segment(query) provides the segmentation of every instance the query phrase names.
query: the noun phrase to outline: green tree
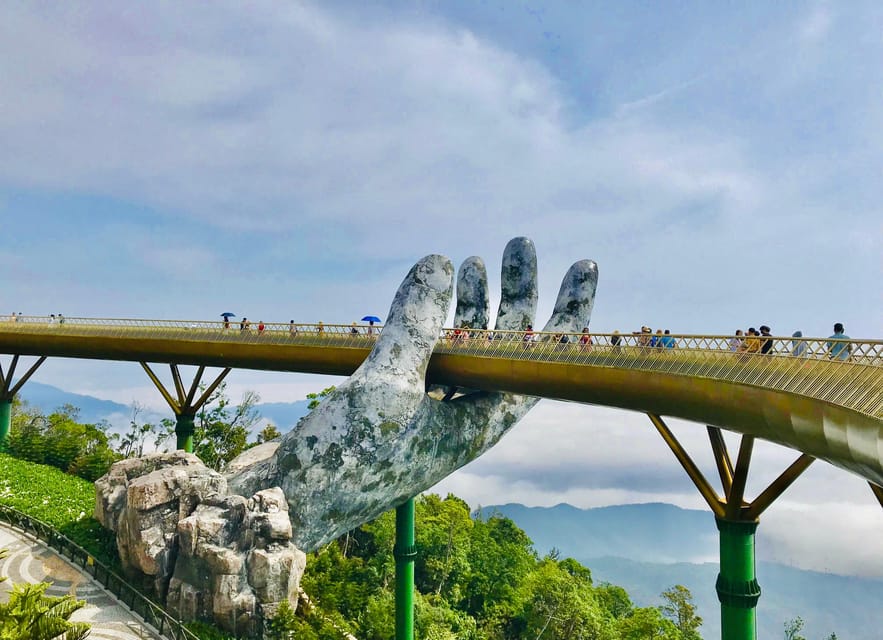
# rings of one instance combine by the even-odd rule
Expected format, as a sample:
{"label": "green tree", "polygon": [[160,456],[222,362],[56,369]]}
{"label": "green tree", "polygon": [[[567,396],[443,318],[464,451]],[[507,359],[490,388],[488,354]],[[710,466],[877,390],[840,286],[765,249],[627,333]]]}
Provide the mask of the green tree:
{"label": "green tree", "polygon": [[663,603],[660,608],[661,612],[673,622],[682,635],[683,640],[702,640],[698,630],[704,620],[696,614],[696,608],[693,603],[691,591],[682,585],[676,585],[662,592]]}
{"label": "green tree", "polygon": [[310,393],[306,395],[306,398],[310,400],[308,407],[311,411],[318,407],[322,399],[323,399],[332,393],[336,388],[335,386],[330,386],[317,393]]}
{"label": "green tree", "polygon": [[519,637],[553,640],[564,640],[596,639],[610,636],[613,619],[595,599],[588,570],[573,561],[558,561],[548,556],[527,576],[521,587],[525,595],[525,606],[512,628],[518,632]]}
{"label": "green tree", "polygon": [[784,623],[784,640],[807,640],[801,633],[804,626],[804,620],[799,616]]}
{"label": "green tree", "polygon": [[79,410],[71,405],[66,405],[47,416],[37,409],[20,404],[15,406],[10,433],[8,453],[14,457],[32,462],[50,465],[88,480],[93,481],[105,473],[109,467],[118,457],[110,446],[106,423],[84,424],[77,421]]}
{"label": "green tree", "polygon": [[14,585],[5,604],[0,604],[0,637],[4,640],[57,640],[63,635],[64,640],[81,640],[87,637],[90,632],[90,625],[82,622],[72,623],[69,619],[72,614],[85,605],[85,601],[76,599],[69,595],[60,597],[46,596],[45,591],[51,585],[45,582],[37,584],[20,584]]}
{"label": "green tree", "polygon": [[463,596],[460,606],[469,614],[480,620],[485,627],[498,628],[514,618],[522,609],[520,585],[531,569],[536,565],[537,560],[530,538],[509,519],[496,514],[484,521],[476,520],[472,528],[469,552],[469,569],[464,581]]}
{"label": "green tree", "polygon": [[256,443],[260,444],[274,440],[282,435],[275,425],[271,424],[267,424],[258,434],[256,438]]}
{"label": "green tree", "polygon": [[617,625],[621,640],[680,640],[680,633],[672,621],[664,617],[659,609],[654,607],[634,608],[630,616],[619,619]]}
{"label": "green tree", "polygon": [[[215,470],[223,470],[227,463],[247,448],[247,440],[252,426],[260,419],[255,406],[261,399],[255,391],[245,391],[239,404],[232,404],[226,393],[226,383],[221,383],[210,396],[196,415],[194,422],[194,452],[205,465]],[[158,438],[158,442],[174,441],[175,422],[165,418],[161,423],[163,429]]]}
{"label": "green tree", "polygon": [[596,588],[595,593],[598,600],[607,611],[616,619],[630,616],[633,609],[633,604],[630,599],[627,592],[622,587],[605,583]]}
{"label": "green tree", "polygon": [[138,418],[145,408],[139,402],[133,402],[131,406],[132,414],[129,425],[129,430],[122,436],[118,450],[123,458],[141,457],[144,451],[144,447],[148,439],[157,437],[157,428],[154,424],[140,422]]}
{"label": "green tree", "polygon": [[423,593],[434,593],[456,601],[462,597],[462,582],[469,569],[468,553],[470,546],[470,535],[473,525],[467,504],[451,494],[443,500],[436,495],[424,495],[417,499],[415,507],[416,520],[420,523],[416,530],[416,543],[420,550],[415,567],[415,583]]}

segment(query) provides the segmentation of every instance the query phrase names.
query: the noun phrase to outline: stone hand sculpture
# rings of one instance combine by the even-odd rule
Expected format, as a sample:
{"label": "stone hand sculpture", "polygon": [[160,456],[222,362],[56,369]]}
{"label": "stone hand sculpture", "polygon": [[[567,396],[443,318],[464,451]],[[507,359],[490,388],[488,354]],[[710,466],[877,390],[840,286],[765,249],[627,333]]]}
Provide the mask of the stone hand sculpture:
{"label": "stone hand sculpture", "polygon": [[[294,528],[292,540],[301,550],[310,551],[428,488],[492,447],[539,399],[501,392],[474,391],[443,402],[426,394],[425,376],[427,365],[447,315],[453,290],[454,270],[448,258],[431,254],[417,263],[404,279],[393,301],[385,325],[371,353],[360,367],[293,430],[284,436],[269,456],[244,465],[235,461],[227,478],[230,491],[247,497],[269,487],[281,487],[287,499]],[[536,255],[532,241],[518,237],[509,242],[503,256],[501,300],[494,331],[523,331],[534,322],[537,300]],[[597,283],[597,265],[591,260],[575,262],[564,278],[552,316],[543,330],[558,332],[579,332],[589,322]],[[486,327],[489,319],[489,296],[484,262],[474,256],[463,263],[457,282],[456,326]]]}

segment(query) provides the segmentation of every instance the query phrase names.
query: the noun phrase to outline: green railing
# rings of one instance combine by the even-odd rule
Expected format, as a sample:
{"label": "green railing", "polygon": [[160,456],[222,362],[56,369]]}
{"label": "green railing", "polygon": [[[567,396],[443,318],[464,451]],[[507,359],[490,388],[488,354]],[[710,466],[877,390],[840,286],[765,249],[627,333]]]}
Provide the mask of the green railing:
{"label": "green railing", "polygon": [[199,640],[199,637],[187,629],[182,623],[171,616],[159,605],[153,602],[131,586],[125,579],[112,571],[81,547],[46,523],[4,505],[0,505],[0,520],[33,535],[67,558],[75,565],[80,567],[108,590],[116,596],[118,600],[139,617],[159,631],[161,635],[172,640]]}

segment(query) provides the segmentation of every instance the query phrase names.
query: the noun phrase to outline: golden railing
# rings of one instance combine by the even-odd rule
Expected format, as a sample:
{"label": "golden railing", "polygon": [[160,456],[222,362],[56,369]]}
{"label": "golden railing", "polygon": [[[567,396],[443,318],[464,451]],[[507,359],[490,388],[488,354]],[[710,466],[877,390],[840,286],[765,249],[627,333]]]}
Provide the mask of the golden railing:
{"label": "golden railing", "polygon": [[[883,420],[883,340],[834,340],[829,338],[759,337],[770,341],[768,354],[742,352],[745,338],[719,335],[576,334],[458,329],[444,329],[434,352],[478,357],[568,363],[597,367],[637,369],[700,378],[721,380],[802,395],[841,406]],[[18,316],[14,321],[0,318],[0,333],[18,332],[103,338],[149,339],[369,348],[381,331],[382,326],[252,322],[246,327],[239,322],[168,320],[73,318],[53,319],[41,316]]]}

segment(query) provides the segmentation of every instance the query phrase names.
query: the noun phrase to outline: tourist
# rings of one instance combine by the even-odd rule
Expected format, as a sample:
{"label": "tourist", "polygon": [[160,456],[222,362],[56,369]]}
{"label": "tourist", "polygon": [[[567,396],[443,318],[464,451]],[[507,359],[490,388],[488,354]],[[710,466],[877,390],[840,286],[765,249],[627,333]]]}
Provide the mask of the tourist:
{"label": "tourist", "polygon": [[265,328],[265,326],[262,320],[260,320],[258,326],[258,333],[261,334],[264,332]]}
{"label": "tourist", "polygon": [[773,341],[771,335],[771,328],[763,324],[760,328],[761,343],[760,352],[761,354],[766,355],[770,353],[772,349],[773,345]]}
{"label": "tourist", "polygon": [[647,326],[642,326],[640,331],[636,332],[638,336],[637,341],[639,347],[641,347],[642,351],[647,349],[650,345],[652,338],[652,329]]}
{"label": "tourist", "polygon": [[289,333],[291,337],[297,336],[297,328],[295,324],[293,318],[290,322],[289,327]]}
{"label": "tourist", "polygon": [[662,348],[663,346],[662,341],[663,337],[663,333],[662,329],[657,329],[656,334],[651,337],[649,345],[650,348]]}
{"label": "tourist", "polygon": [[621,336],[619,330],[614,330],[614,331],[610,339],[610,343],[613,348],[613,352],[619,352],[621,348],[620,346],[621,340]]}
{"label": "tourist", "polygon": [[851,357],[852,345],[846,341],[851,340],[849,336],[845,334],[843,324],[838,322],[834,326],[834,334],[829,336],[829,340],[826,344],[829,358],[837,360],[846,361]]}
{"label": "tourist", "polygon": [[799,330],[792,333],[792,355],[796,357],[802,357],[806,355],[807,347],[807,343],[799,338],[802,338],[802,331]]}
{"label": "tourist", "polygon": [[670,335],[670,330],[666,329],[660,341],[660,347],[667,349],[672,349],[676,347],[677,343],[673,336]]}
{"label": "tourist", "polygon": [[736,329],[734,337],[729,338],[728,344],[729,350],[735,352],[743,350],[744,341],[743,337],[744,335],[742,329]]}
{"label": "tourist", "polygon": [[353,322],[351,326],[350,333],[352,335],[357,335],[359,334],[359,330],[356,326],[356,322]]}
{"label": "tourist", "polygon": [[324,334],[324,325],[322,321],[319,321],[317,327],[317,332],[320,336]]}
{"label": "tourist", "polygon": [[526,329],[523,335],[522,339],[525,348],[530,347],[536,337],[534,333],[532,325],[528,324]]}
{"label": "tourist", "polygon": [[585,326],[579,339],[579,343],[582,350],[587,351],[591,350],[592,344],[592,338],[589,332],[589,328]]}
{"label": "tourist", "polygon": [[747,335],[740,352],[748,354],[756,354],[760,352],[761,346],[761,342],[759,338],[759,334],[755,328],[751,327],[747,330]]}

